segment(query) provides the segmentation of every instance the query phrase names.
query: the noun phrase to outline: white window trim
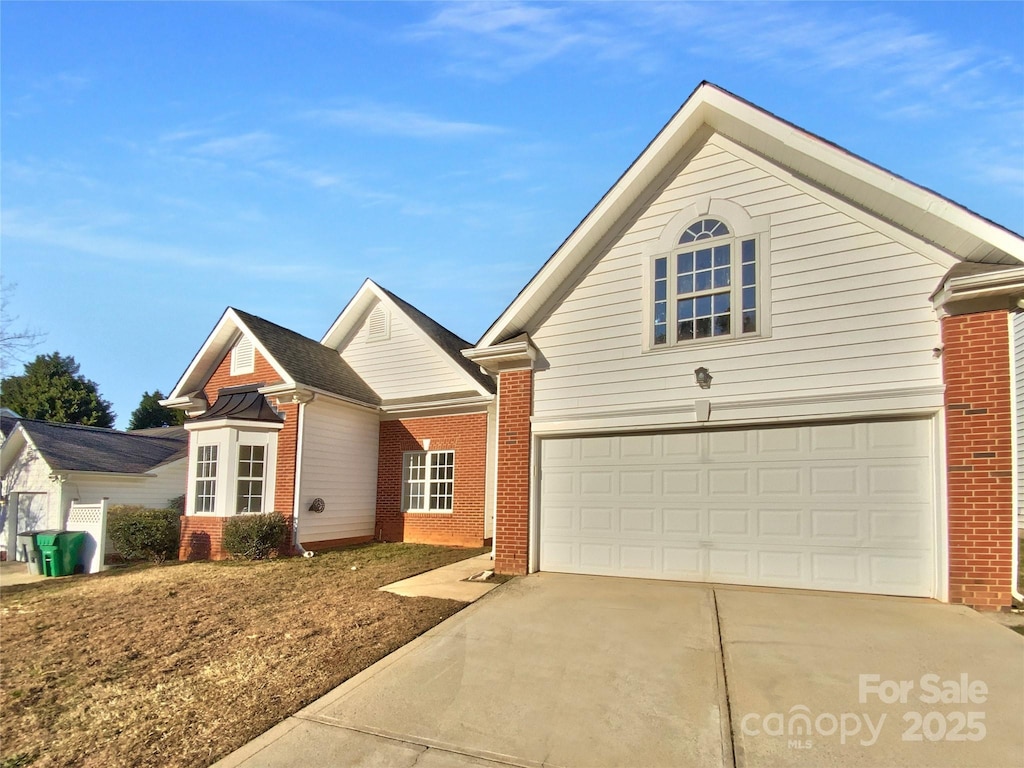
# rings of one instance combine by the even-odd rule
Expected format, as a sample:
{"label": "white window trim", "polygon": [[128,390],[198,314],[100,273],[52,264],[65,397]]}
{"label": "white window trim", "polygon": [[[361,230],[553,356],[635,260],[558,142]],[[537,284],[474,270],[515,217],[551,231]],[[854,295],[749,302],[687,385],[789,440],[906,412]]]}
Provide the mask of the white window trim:
{"label": "white window trim", "polygon": [[[657,240],[651,242],[645,250],[642,273],[643,285],[642,352],[662,352],[709,345],[724,345],[762,340],[771,336],[771,305],[769,235],[769,216],[750,217],[746,210],[731,201],[706,196],[683,208],[666,224]],[[709,218],[718,219],[730,229],[733,265],[740,265],[742,241],[755,240],[758,331],[746,334],[737,333],[733,325],[730,335],[675,341],[676,327],[675,258],[681,248],[715,241],[701,241],[680,245],[679,240],[688,227],[701,220]],[[671,284],[667,299],[668,307],[667,319],[670,340],[663,344],[654,344],[654,288],[655,260],[666,257],[668,280]],[[732,294],[734,302],[741,294],[740,278],[734,267]]]}
{"label": "white window trim", "polygon": [[[191,431],[192,446],[190,451],[188,473],[188,495],[186,501],[186,515],[209,517],[236,517],[239,451],[239,445],[262,445],[265,450],[263,496],[263,512],[279,511],[290,512],[290,510],[275,510],[276,476],[276,464],[279,429],[230,426],[222,426],[217,428]],[[196,505],[198,448],[208,445],[218,446],[218,454],[215,480],[216,484],[214,507],[212,511],[198,512]]]}
{"label": "white window trim", "polygon": [[[402,458],[401,503],[402,512],[410,514],[442,514],[449,515],[454,513],[455,482],[456,452],[452,449],[405,451]],[[431,457],[441,454],[451,454],[452,478],[451,509],[430,509],[429,505],[432,492],[431,488],[434,481],[430,479],[429,474]],[[423,508],[412,508],[407,505],[408,465],[409,457],[414,455],[421,455],[425,457],[426,476],[424,480]]]}

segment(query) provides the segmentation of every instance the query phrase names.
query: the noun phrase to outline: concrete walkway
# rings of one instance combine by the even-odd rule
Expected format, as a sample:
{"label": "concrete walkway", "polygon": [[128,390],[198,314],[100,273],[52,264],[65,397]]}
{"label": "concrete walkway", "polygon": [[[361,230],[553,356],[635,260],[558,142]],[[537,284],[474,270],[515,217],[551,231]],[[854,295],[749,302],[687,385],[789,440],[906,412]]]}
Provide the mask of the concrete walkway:
{"label": "concrete walkway", "polygon": [[458,600],[465,602],[474,602],[499,585],[495,582],[479,581],[470,582],[465,580],[471,577],[493,569],[493,562],[489,553],[479,555],[381,587],[380,590],[408,597],[429,597]]}
{"label": "concrete walkway", "polygon": [[45,580],[47,576],[30,574],[27,563],[14,561],[0,561],[0,588],[20,584],[25,584]]}
{"label": "concrete walkway", "polygon": [[[591,768],[694,766],[770,768],[776,766],[1018,766],[1024,751],[1024,638],[965,609],[919,600],[741,588],[540,573],[507,583],[218,763],[223,768],[293,766],[584,766]],[[946,700],[930,702],[932,689],[946,692]],[[903,689],[905,702],[888,694]]]}

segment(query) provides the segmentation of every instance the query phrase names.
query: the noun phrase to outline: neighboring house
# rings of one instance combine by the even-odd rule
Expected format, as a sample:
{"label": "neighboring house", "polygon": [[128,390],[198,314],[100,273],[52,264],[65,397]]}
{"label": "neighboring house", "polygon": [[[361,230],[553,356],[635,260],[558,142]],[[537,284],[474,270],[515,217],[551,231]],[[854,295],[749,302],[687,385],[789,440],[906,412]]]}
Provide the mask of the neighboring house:
{"label": "neighboring house", "polygon": [[540,570],[929,597],[986,608],[1009,606],[1016,569],[1014,431],[1019,396],[1013,341],[1024,337],[1017,306],[1024,296],[1023,238],[707,83],[703,83],[473,348],[368,280],[320,343],[229,309],[166,403],[189,410],[192,441],[187,524],[213,532],[240,509],[274,509],[292,519],[297,542],[308,544],[377,539],[477,543],[493,537],[497,570],[508,574]]}
{"label": "neighboring house", "polygon": [[28,530],[60,529],[65,526],[72,501],[97,502],[106,497],[113,504],[129,504],[160,508],[167,506],[169,500],[182,495],[186,489],[188,445],[186,432],[180,426],[123,432],[111,429],[19,419],[0,449],[0,471],[3,477],[3,496],[8,500],[10,513],[5,524],[6,552],[12,552],[16,533]]}

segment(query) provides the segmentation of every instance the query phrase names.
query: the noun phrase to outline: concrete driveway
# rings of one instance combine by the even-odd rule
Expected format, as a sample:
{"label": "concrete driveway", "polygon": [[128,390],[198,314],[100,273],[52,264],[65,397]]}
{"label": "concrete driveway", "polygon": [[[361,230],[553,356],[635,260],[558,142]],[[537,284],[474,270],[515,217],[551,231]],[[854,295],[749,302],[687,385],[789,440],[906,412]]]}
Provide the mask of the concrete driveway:
{"label": "concrete driveway", "polygon": [[225,759],[217,766],[496,766],[658,767],[663,766],[1020,766],[1024,760],[1024,638],[966,609],[920,600],[740,588],[540,573],[509,582]]}

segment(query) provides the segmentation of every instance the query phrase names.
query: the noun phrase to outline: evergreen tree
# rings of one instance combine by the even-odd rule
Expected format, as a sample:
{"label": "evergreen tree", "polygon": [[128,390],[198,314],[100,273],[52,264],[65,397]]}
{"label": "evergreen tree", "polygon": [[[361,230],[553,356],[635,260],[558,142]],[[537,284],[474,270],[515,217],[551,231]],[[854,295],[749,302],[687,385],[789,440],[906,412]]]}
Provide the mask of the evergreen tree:
{"label": "evergreen tree", "polygon": [[180,425],[184,423],[185,417],[184,411],[171,409],[161,405],[158,401],[166,397],[157,389],[152,394],[147,391],[143,394],[140,404],[131,415],[128,429],[131,430]]}
{"label": "evergreen tree", "polygon": [[0,403],[26,418],[39,419],[53,422],[112,428],[115,418],[110,402],[100,396],[96,383],[79,374],[80,365],[70,356],[63,356],[55,352],[49,355],[40,355],[25,365],[23,375],[0,379]]}

